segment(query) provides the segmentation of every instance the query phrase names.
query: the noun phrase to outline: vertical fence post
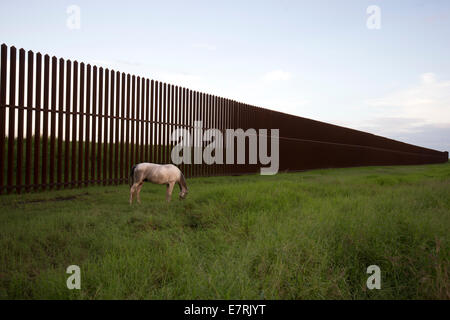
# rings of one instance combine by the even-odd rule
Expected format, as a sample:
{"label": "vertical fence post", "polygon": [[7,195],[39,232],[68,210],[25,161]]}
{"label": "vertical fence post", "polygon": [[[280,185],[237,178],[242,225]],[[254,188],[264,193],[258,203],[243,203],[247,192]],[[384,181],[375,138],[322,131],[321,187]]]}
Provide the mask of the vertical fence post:
{"label": "vertical fence post", "polygon": [[155,99],[155,89],[154,80],[151,80],[150,85],[151,83],[150,90],[150,107],[149,114],[150,126],[149,131],[150,129],[149,136],[149,157],[148,155],[149,162],[154,162],[154,151],[153,153],[154,145],[154,140],[155,118],[155,112],[156,114],[155,107],[156,106]]}
{"label": "vertical fence post", "polygon": [[50,170],[49,168],[50,174],[49,179],[50,185],[50,189],[55,189],[55,182],[54,178],[55,170],[55,156],[56,134],[56,104],[57,68],[57,59],[54,55],[52,58],[51,89],[51,106],[50,104],[51,111],[50,118],[51,116],[50,137]]}
{"label": "vertical fence post", "polygon": [[[198,131],[198,135],[197,139],[198,143],[198,148],[200,149],[199,154],[201,150],[203,142],[202,143],[202,138],[201,136],[204,129],[205,123],[205,96],[204,94],[200,92],[199,95],[199,100],[200,98],[199,105],[199,119],[201,122],[201,126]],[[198,166],[199,170],[199,176],[203,176],[204,174],[204,166],[202,160]]]}
{"label": "vertical fence post", "polygon": [[[237,112],[238,112],[237,106],[237,102],[233,100],[231,101],[230,118],[230,126],[234,131],[239,126],[238,121],[238,116]],[[236,145],[235,141],[232,140],[235,138],[231,138],[230,141],[230,148],[234,148],[232,152],[234,156],[233,161],[233,165],[229,167],[232,174],[238,174],[239,172],[236,155]]]}
{"label": "vertical fence post", "polygon": [[[174,121],[175,127],[174,125],[174,130],[176,130],[180,129],[179,122],[179,114],[180,116],[179,109],[179,90],[178,86],[175,86],[174,89],[174,103],[175,103],[174,108],[174,112],[175,112],[174,117]],[[177,139],[176,143],[178,143],[179,140]],[[184,171],[183,172],[184,174]]]}
{"label": "vertical fence post", "polygon": [[[211,104],[210,113],[210,129],[216,129],[217,127],[215,124],[216,115],[215,112],[216,109],[215,100],[216,102],[215,97],[216,96],[212,95],[210,97]],[[216,168],[217,164],[214,162],[210,167],[210,175],[215,175]],[[211,141],[209,142],[214,144],[212,145],[216,145],[216,141]],[[210,139],[212,139],[212,135],[210,133]]]}
{"label": "vertical fence post", "polygon": [[225,98],[221,97],[219,97],[218,102],[218,126],[222,135],[222,142],[220,146],[222,154],[222,162],[219,166],[219,175],[224,175],[225,161],[226,160],[225,155],[225,150],[226,140],[224,126],[224,108]]}
{"label": "vertical fence post", "polygon": [[229,99],[225,98],[223,99],[222,100],[222,126],[224,142],[223,143],[223,148],[224,146],[223,153],[224,163],[223,165],[222,174],[225,175],[227,174],[227,170],[228,168],[226,162],[227,148],[228,140],[226,136],[227,120],[226,115],[227,117],[227,112],[228,100]]}
{"label": "vertical fence post", "polygon": [[127,93],[126,102],[126,127],[127,125],[126,132],[126,139],[125,160],[125,164],[124,162],[125,170],[125,179],[127,178],[129,173],[130,159],[130,106],[130,85],[131,79],[129,74],[127,74],[127,88],[126,95]]}
{"label": "vertical fence post", "polygon": [[159,104],[160,106],[159,99],[159,94],[160,90],[158,81],[154,81],[154,95],[153,100],[152,98],[154,104],[153,113],[153,128],[152,132],[153,136],[152,143],[153,143],[152,150],[152,163],[158,163],[159,159],[158,157],[159,147]]}
{"label": "vertical fence post", "polygon": [[124,168],[125,166],[124,161],[124,157],[125,139],[124,141],[125,133],[125,117],[126,119],[125,110],[125,73],[122,73],[121,84],[121,121],[120,142],[121,146],[120,153],[120,182],[123,183],[125,179],[124,175]]}
{"label": "vertical fence post", "polygon": [[108,120],[109,112],[109,76],[110,72],[108,68],[105,69],[104,88],[104,113],[102,118],[103,122],[103,130],[104,128],[103,137],[103,152],[102,177],[103,185],[107,185],[108,183],[107,179],[108,165],[108,130],[109,118]]}
{"label": "vertical fence post", "polygon": [[195,122],[197,120],[198,114],[198,92],[190,90],[191,95],[190,95],[189,99],[190,103],[189,112],[190,110],[190,124],[192,132],[192,140],[191,144],[192,148],[191,155],[191,164],[192,176],[195,177],[197,176],[197,168],[195,164],[194,154],[195,152],[197,135],[196,131]]}
{"label": "vertical fence post", "polygon": [[228,115],[229,99],[225,99],[223,102],[224,107],[223,114],[223,122],[224,136],[225,140],[224,145],[225,150],[224,151],[224,167],[223,174],[226,175],[228,174],[228,167],[226,163],[226,155],[228,151],[227,149],[228,145],[228,139],[226,134],[226,130],[228,127]]}
{"label": "vertical fence post", "polygon": [[[219,110],[219,103],[220,99],[219,97],[215,97],[215,107],[214,118],[215,128],[218,130],[220,130],[220,125],[219,127],[220,120],[219,115],[220,117]],[[215,168],[215,174],[216,176],[219,175],[220,165],[220,161],[218,164],[216,161]],[[217,141],[216,142],[216,153],[218,148],[222,148],[222,145],[219,145],[219,142],[221,143],[223,142],[223,138],[222,141]]]}
{"label": "vertical fence post", "polygon": [[[210,95],[210,102],[211,100],[210,115],[209,119],[210,124],[209,128],[212,129],[217,129],[217,125],[215,124],[215,120],[216,112],[215,114],[216,108],[216,98],[214,95]],[[209,174],[213,176],[216,175],[216,170],[217,164],[215,160],[210,166],[210,172]],[[214,137],[214,141],[212,134],[209,134],[210,140],[208,144],[212,143],[215,148],[216,148],[214,152],[216,153],[217,148],[216,137]],[[215,157],[217,160],[217,155]]]}
{"label": "vertical fence post", "polygon": [[[214,125],[215,109],[215,96],[211,95],[210,94],[209,100],[210,98],[209,121],[209,128],[212,129],[214,128],[215,129],[218,127]],[[209,174],[213,176],[215,175],[216,165],[216,163],[212,163],[209,167],[210,167]],[[212,135],[210,134],[209,136],[211,140],[212,139]],[[208,143],[214,143],[215,146],[215,142],[211,141]]]}
{"label": "vertical fence post", "polygon": [[[245,153],[245,157],[244,162],[245,160],[244,169],[244,173],[250,173],[252,168],[252,166],[250,163],[250,148],[249,150],[250,144],[250,140],[253,137],[249,137],[246,141]],[[245,131],[246,131],[250,128],[249,123],[248,112],[249,114],[249,105],[247,104],[243,104],[244,124]]]}
{"label": "vertical fence post", "polygon": [[201,134],[202,138],[202,144],[201,151],[202,157],[201,155],[202,166],[204,167],[203,174],[204,176],[208,176],[210,173],[210,165],[204,162],[203,155],[203,151],[206,145],[206,143],[203,138],[205,133],[209,128],[210,122],[209,124],[210,110],[210,95],[205,93],[204,119],[204,129]]}
{"label": "vertical fence post", "polygon": [[[6,124],[6,98],[7,76],[7,46],[4,44],[1,45],[0,74],[0,194],[5,192],[4,174],[5,170],[5,156]],[[8,111],[11,112],[11,106]]]}
{"label": "vertical fence post", "polygon": [[150,162],[149,159],[149,137],[150,133],[149,131],[151,118],[150,117],[150,87],[150,82],[148,78],[144,81],[146,82],[145,89],[145,98],[146,96],[145,102],[146,100],[145,109],[145,135],[144,156],[144,162]]}
{"label": "vertical fence post", "polygon": [[163,87],[162,82],[159,82],[159,88],[158,95],[159,99],[158,118],[158,152],[157,163],[162,163],[162,115],[163,91]]}
{"label": "vertical fence post", "polygon": [[173,130],[174,130],[174,108],[175,104],[174,99],[174,86],[172,85],[170,85],[170,92],[171,96],[170,101],[170,115],[169,128],[168,135],[169,147],[170,145],[168,152],[169,159],[168,163],[172,163],[171,154],[173,147],[173,143],[171,139]]}
{"label": "vertical fence post", "polygon": [[[47,164],[48,148],[48,126],[49,106],[50,82],[49,84],[50,78],[50,57],[47,53],[44,57],[44,105],[43,116],[42,139],[42,188],[48,188],[47,181],[47,168],[48,162]],[[12,56],[11,59],[12,62]]]}
{"label": "vertical fence post", "polygon": [[[224,123],[225,129],[231,128],[230,127],[229,124],[229,117],[230,101],[231,100],[227,99],[225,101],[225,108],[224,113],[225,111],[224,118]],[[228,138],[227,135],[226,130],[225,130],[225,134],[224,134],[226,142],[225,143],[225,152],[228,157],[229,150],[229,147],[230,143]],[[229,174],[229,169],[230,171],[229,164],[228,166],[226,161],[225,163],[225,174]],[[226,156],[225,159],[227,158]]]}
{"label": "vertical fence post", "polygon": [[34,70],[34,56],[32,51],[28,51],[27,80],[27,95],[26,112],[27,110],[26,119],[26,140],[25,169],[25,189],[28,193],[31,189],[31,170],[32,162],[31,164],[32,142],[33,144],[32,135],[32,125],[33,103],[33,96],[34,88],[33,84]]}
{"label": "vertical fence post", "polygon": [[167,112],[168,100],[167,85],[165,82],[163,86],[164,87],[163,100],[162,124],[162,154],[161,163],[164,164],[167,162],[166,156],[167,150],[167,143],[166,139],[167,131]]}
{"label": "vertical fence post", "polygon": [[171,98],[171,88],[170,84],[167,84],[166,89],[166,94],[165,115],[165,145],[166,143],[165,150],[165,159],[164,163],[170,163],[170,157],[169,153],[170,147],[170,142],[169,144],[170,138],[169,136],[170,132],[170,118]]}
{"label": "vertical fence post", "polygon": [[[184,129],[188,129],[185,125],[185,119],[184,102],[184,98],[183,89],[180,85],[179,89],[178,101],[179,99],[179,107],[178,105],[179,113],[179,128]],[[183,161],[181,166],[183,172],[186,177],[190,176],[186,169],[187,164]],[[183,139],[182,145],[183,147],[183,153],[184,151],[184,146],[186,142],[184,141],[187,139]]]}
{"label": "vertical fence post", "polygon": [[219,131],[220,131],[222,135],[222,139],[221,143],[220,140],[217,145],[222,155],[222,163],[217,164],[217,175],[222,175],[222,170],[224,158],[224,152],[223,148],[225,140],[224,133],[223,135],[222,120],[222,97],[217,97],[216,104],[217,104],[216,109],[216,125]]}
{"label": "vertical fence post", "polygon": [[221,102],[221,109],[222,107],[221,115],[222,119],[221,120],[222,131],[224,140],[223,141],[223,163],[221,175],[226,175],[226,168],[227,170],[226,161],[226,147],[227,143],[226,132],[226,119],[227,103],[228,99],[224,98],[223,98]]}
{"label": "vertical fence post", "polygon": [[[217,141],[216,146],[220,150],[220,154],[222,154],[222,160],[223,158],[223,148],[224,138],[222,129],[221,124],[221,104],[222,98],[220,97],[216,97],[216,101],[215,120],[215,125],[222,135],[222,141]],[[216,164],[216,175],[221,175],[222,165],[220,162]]]}
{"label": "vertical fence post", "polygon": [[85,131],[84,146],[85,144],[84,153],[84,175],[85,185],[89,185],[90,177],[89,167],[90,159],[89,154],[93,152],[92,143],[90,138],[91,116],[91,80],[92,82],[91,73],[91,65],[88,63],[86,71],[86,108],[85,115],[86,113],[85,126]]}
{"label": "vertical fence post", "polygon": [[98,82],[98,70],[96,66],[94,66],[92,72],[92,111],[91,140],[91,147],[90,153],[91,157],[90,162],[90,177],[91,183],[95,184],[96,178],[96,174],[97,152],[98,154],[97,145],[97,122],[100,122],[98,115],[97,108],[97,102],[98,90],[97,86]]}
{"label": "vertical fence post", "polygon": [[[209,131],[212,127],[212,123],[211,118],[213,111],[213,96],[210,94],[207,95],[208,99],[207,118],[207,125],[205,130],[207,130],[208,132],[207,137],[208,135],[208,140],[205,144],[204,142],[204,146],[203,150],[208,145],[212,143],[213,143],[211,134]],[[214,175],[213,174],[214,163],[210,164],[205,163],[207,175],[208,176]],[[204,162],[204,158],[202,161]],[[202,157],[203,159],[203,154]]]}
{"label": "vertical fence post", "polygon": [[24,88],[25,74],[25,50],[20,48],[19,53],[19,72],[18,103],[18,120],[17,143],[17,152],[16,165],[17,163],[16,172],[16,189],[17,193],[21,193],[23,184],[23,170],[22,166],[23,162],[23,146],[24,114],[24,110],[25,106],[24,101],[24,94],[25,86]]}
{"label": "vertical fence post", "polygon": [[194,108],[194,112],[192,124],[193,128],[193,135],[194,139],[193,144],[194,148],[193,149],[193,158],[194,158],[193,162],[194,176],[197,176],[196,177],[200,175],[199,165],[195,163],[195,156],[196,148],[198,148],[199,139],[198,138],[198,127],[195,127],[195,122],[201,120],[201,113],[200,115],[201,107],[201,96],[199,92],[194,92],[195,99]]}
{"label": "vertical fence post", "polygon": [[63,127],[64,105],[64,66],[65,64],[62,58],[59,61],[59,69],[58,74],[59,72],[58,95],[58,107],[57,112],[58,116],[57,151],[57,186],[56,184],[57,189],[60,189],[62,185],[62,158],[63,152],[62,145]]}
{"label": "vertical fence post", "polygon": [[145,83],[145,79],[143,76],[141,79],[141,101],[140,108],[141,112],[140,121],[140,126],[141,130],[140,135],[140,155],[139,162],[144,162],[145,160],[145,153],[146,137],[146,133],[145,129],[147,125],[146,116],[146,112],[147,108],[145,106],[145,92],[146,88]]}
{"label": "vertical fence post", "polygon": [[109,161],[108,166],[109,170],[108,177],[108,185],[114,184],[113,167],[115,164],[113,161],[114,157],[113,156],[113,151],[115,146],[114,135],[114,113],[115,101],[114,97],[115,91],[115,71],[111,69],[110,76],[110,93],[109,100],[110,98],[109,127],[109,144],[108,148],[109,152],[109,157],[108,155]]}
{"label": "vertical fence post", "polygon": [[162,97],[161,112],[160,141],[160,163],[163,164],[165,163],[165,153],[166,149],[165,144],[165,126],[166,122],[165,118],[166,116],[167,92],[166,83],[162,83],[162,87],[161,96]]}
{"label": "vertical fence post", "polygon": [[[236,118],[235,101],[230,99],[229,104],[230,102],[229,111],[229,128],[231,129],[235,129],[235,125],[237,117]],[[235,169],[237,164],[236,163],[235,154],[234,150],[231,150],[233,146],[234,149],[234,142],[232,142],[233,137],[230,139],[229,140],[229,146],[230,152],[234,155],[232,160],[232,164],[228,165],[230,175],[231,174],[235,174],[236,173]]]}
{"label": "vertical fence post", "polygon": [[201,116],[202,126],[200,131],[199,129],[199,136],[200,142],[199,146],[200,150],[199,149],[200,161],[200,175],[205,177],[206,165],[203,161],[202,156],[202,152],[204,144],[203,137],[203,132],[205,131],[207,124],[207,96],[205,93],[201,93]]}
{"label": "vertical fence post", "polygon": [[[83,152],[84,142],[83,131],[84,127],[85,101],[85,64],[81,62],[80,66],[80,70],[79,103],[79,123],[78,146],[78,187],[82,187],[83,177]],[[87,185],[87,182],[84,183]]]}
{"label": "vertical fence post", "polygon": [[[210,130],[211,126],[212,105],[212,95],[208,94],[207,95],[207,119],[206,117],[207,124],[205,127],[206,132],[209,128]],[[209,165],[204,161],[203,157],[203,153],[205,146],[213,142],[209,141],[206,143],[205,141],[202,151],[202,160],[205,164],[206,170],[206,175],[208,176],[212,175],[212,167],[213,169],[214,163]],[[208,139],[211,139],[211,135],[208,131]]]}
{"label": "vertical fence post", "polygon": [[193,111],[193,91],[186,88],[183,88],[183,119],[185,128],[189,131],[190,135],[190,139],[185,141],[184,144],[187,147],[191,148],[191,154],[190,152],[189,162],[185,164],[185,171],[187,171],[189,177],[195,176],[194,175],[192,157],[193,156],[192,151],[193,144],[194,134],[192,123]]}
{"label": "vertical fence post", "polygon": [[225,108],[226,98],[220,98],[219,105],[219,125],[221,129],[223,139],[221,147],[222,149],[223,162],[220,169],[220,175],[225,175],[226,159],[226,151],[225,149],[226,145],[225,124]]}
{"label": "vertical fence post", "polygon": [[135,118],[136,126],[135,153],[135,162],[132,164],[139,163],[140,161],[140,147],[141,139],[140,135],[141,123],[140,112],[141,114],[141,103],[140,99],[141,91],[140,85],[141,81],[140,77],[138,76],[136,80],[136,105]]}
{"label": "vertical fence post", "polygon": [[120,73],[118,70],[116,73],[116,95],[115,116],[116,116],[115,123],[115,156],[114,154],[115,159],[114,163],[115,163],[114,173],[115,184],[119,184],[120,183],[119,176],[120,178],[119,167],[119,147],[121,143],[121,141],[119,135],[120,119],[119,121],[120,113]]}
{"label": "vertical fence post", "polygon": [[[196,103],[197,101],[194,117],[194,122],[193,122],[195,125],[195,121],[199,121],[203,119],[201,118],[202,114],[201,115],[202,108],[202,95],[201,93],[197,91],[196,94]],[[197,126],[194,131],[195,143],[195,148],[198,148],[198,144],[200,143],[199,134],[200,129]],[[201,176],[200,165],[195,163],[195,155],[194,158],[194,164],[195,176],[197,177]]]}
{"label": "vertical fence post", "polygon": [[33,182],[35,191],[40,189],[40,163],[41,153],[40,155],[41,146],[40,145],[41,141],[40,137],[41,133],[40,128],[41,130],[41,91],[42,59],[42,55],[38,52],[36,56],[36,71],[35,104],[36,109],[35,116],[35,126],[34,149],[34,178]]}
{"label": "vertical fence post", "polygon": [[64,153],[64,187],[67,188],[69,187],[69,169],[70,165],[69,161],[70,157],[70,124],[71,112],[70,108],[71,96],[71,62],[69,59],[66,63],[66,76],[65,109],[65,125],[64,132],[65,130]]}
{"label": "vertical fence post", "polygon": [[[183,141],[184,148],[188,146],[188,144],[192,144],[193,135],[193,131],[191,127],[190,128],[191,121],[189,121],[190,117],[192,113],[192,93],[191,91],[186,89],[187,88],[182,88],[182,114],[183,118],[182,122],[185,129],[189,131],[190,135],[190,140]],[[192,166],[192,162],[190,160],[190,163],[184,163],[184,171],[187,172],[187,176],[189,177],[193,176]],[[190,102],[189,101],[189,96],[191,97]],[[189,103],[189,108],[188,106]]]}
{"label": "vertical fence post", "polygon": [[75,188],[77,179],[76,174],[76,170],[77,166],[76,165],[77,143],[78,139],[77,138],[77,125],[79,117],[78,104],[78,89],[79,85],[78,76],[78,62],[74,60],[73,71],[73,91],[72,110],[73,114],[72,121],[72,141],[71,164],[71,186]]}
{"label": "vertical fence post", "polygon": [[190,107],[191,114],[190,119],[190,125],[192,129],[192,152],[191,156],[192,160],[191,161],[192,173],[193,177],[197,177],[198,175],[198,168],[196,164],[195,163],[195,157],[194,159],[195,150],[197,142],[197,128],[195,125],[196,120],[198,120],[199,109],[198,108],[199,98],[198,100],[199,94],[199,93],[191,90],[192,94],[192,97],[190,97],[190,102],[192,103],[192,107]]}
{"label": "vertical fence post", "polygon": [[101,66],[98,71],[98,95],[97,93],[98,99],[98,106],[97,117],[98,121],[97,128],[97,153],[96,158],[97,162],[96,166],[97,170],[97,178],[96,184],[101,185],[103,180],[102,175],[103,172],[102,167],[102,141],[104,141],[104,136],[102,140],[103,126],[103,104],[104,106],[103,100],[104,94],[103,96],[104,90],[104,71]]}

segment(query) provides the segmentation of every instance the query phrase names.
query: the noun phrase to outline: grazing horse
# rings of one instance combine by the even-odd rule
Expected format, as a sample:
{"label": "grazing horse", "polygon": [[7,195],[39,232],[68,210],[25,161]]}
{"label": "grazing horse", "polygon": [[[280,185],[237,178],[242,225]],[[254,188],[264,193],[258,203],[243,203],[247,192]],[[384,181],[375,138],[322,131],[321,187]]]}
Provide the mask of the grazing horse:
{"label": "grazing horse", "polygon": [[132,203],[134,195],[137,199],[138,203],[140,203],[140,193],[143,183],[147,181],[157,184],[167,184],[166,201],[170,202],[172,193],[175,183],[178,183],[181,191],[179,195],[181,199],[185,198],[188,192],[186,181],[182,172],[175,165],[169,164],[162,165],[151,163],[140,163],[132,166],[129,180],[130,190],[130,205]]}

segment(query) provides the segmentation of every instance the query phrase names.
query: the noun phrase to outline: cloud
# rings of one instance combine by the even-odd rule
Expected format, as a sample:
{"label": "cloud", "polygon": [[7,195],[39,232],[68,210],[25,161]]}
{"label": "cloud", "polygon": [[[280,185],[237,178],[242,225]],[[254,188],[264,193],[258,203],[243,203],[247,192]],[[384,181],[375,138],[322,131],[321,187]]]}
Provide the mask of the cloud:
{"label": "cloud", "polygon": [[419,122],[423,125],[428,124],[441,124],[450,122],[450,81],[439,81],[434,73],[423,73],[420,78],[420,82],[412,87],[394,92],[382,98],[366,101],[367,105],[372,108],[379,118],[406,118],[415,119],[414,122]]}
{"label": "cloud", "polygon": [[199,49],[200,49],[211,51],[215,51],[217,49],[216,46],[210,44],[204,43],[197,43],[192,45],[194,46],[192,47]]}
{"label": "cloud", "polygon": [[422,119],[414,118],[390,117],[377,117],[372,119],[364,121],[357,126],[361,130],[379,134],[394,134],[414,133],[421,130],[419,129],[424,126]]}
{"label": "cloud", "polygon": [[364,103],[371,108],[373,117],[359,122],[341,122],[340,125],[348,126],[360,130],[387,137],[397,140],[425,147],[443,151],[450,151],[450,81],[439,80],[436,74],[430,72],[420,75],[418,82],[411,87],[398,90],[380,98],[369,100]]}
{"label": "cloud", "polygon": [[448,137],[450,137],[450,123],[445,125],[430,124],[417,127],[415,131],[395,135],[394,138],[405,142],[434,149],[441,151],[450,151],[450,141]]}
{"label": "cloud", "polygon": [[280,70],[273,70],[263,75],[262,79],[265,81],[269,82],[282,81],[287,81],[291,79],[292,77],[291,73],[286,71]]}
{"label": "cloud", "polygon": [[[442,151],[450,151],[450,140],[447,138],[450,137],[450,123],[446,124],[429,124],[421,125],[417,123],[411,122],[411,119],[406,119],[399,118],[395,119],[391,119],[391,122],[381,122],[386,119],[377,119],[382,121],[374,121],[372,127],[361,128],[376,134],[389,137],[393,139],[408,143]],[[379,122],[377,126],[375,122]]]}
{"label": "cloud", "polygon": [[440,151],[450,151],[450,140],[447,138],[450,137],[450,120],[448,123],[434,124],[424,124],[422,119],[395,117],[380,117],[358,122],[345,121],[339,120],[329,121],[330,123],[363,131],[411,144],[433,149]]}
{"label": "cloud", "polygon": [[431,84],[436,82],[436,75],[433,73],[425,73],[421,75],[422,84]]}

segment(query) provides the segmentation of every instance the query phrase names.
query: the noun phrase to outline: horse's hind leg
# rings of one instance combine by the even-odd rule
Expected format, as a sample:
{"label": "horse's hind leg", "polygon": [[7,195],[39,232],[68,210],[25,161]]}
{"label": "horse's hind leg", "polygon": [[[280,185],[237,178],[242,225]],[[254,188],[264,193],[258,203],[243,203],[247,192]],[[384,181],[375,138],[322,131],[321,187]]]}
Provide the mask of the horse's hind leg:
{"label": "horse's hind leg", "polygon": [[143,182],[141,182],[137,187],[137,192],[136,190],[137,198],[137,202],[140,203],[141,203],[140,197],[140,193],[143,185]]}
{"label": "horse's hind leg", "polygon": [[129,202],[131,206],[133,199],[134,188],[134,185],[132,185],[130,189],[130,197]]}
{"label": "horse's hind leg", "polygon": [[172,182],[167,185],[167,189],[166,198],[167,202],[170,202],[171,200],[172,193],[175,183],[176,182]]}
{"label": "horse's hind leg", "polygon": [[139,185],[140,184],[135,183],[131,186],[130,191],[130,199],[129,201],[131,206],[133,199],[133,197],[135,194]]}

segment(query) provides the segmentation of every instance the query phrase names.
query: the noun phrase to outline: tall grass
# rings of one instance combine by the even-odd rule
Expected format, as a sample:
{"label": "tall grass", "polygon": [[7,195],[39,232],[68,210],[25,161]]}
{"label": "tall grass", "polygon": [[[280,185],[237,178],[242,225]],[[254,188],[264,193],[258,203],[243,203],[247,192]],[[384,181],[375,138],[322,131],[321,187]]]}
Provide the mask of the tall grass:
{"label": "tall grass", "polygon": [[[170,205],[165,202],[165,187],[146,184],[141,194],[142,204],[128,205],[128,186],[90,187],[85,189],[5,196],[0,196],[0,297],[15,299],[315,299],[450,299],[449,265],[450,195],[450,164],[395,167],[375,167],[320,170],[271,176],[248,176],[187,179],[190,192],[185,202],[174,198]],[[81,267],[81,290],[67,290],[65,268],[73,264]],[[378,265],[381,269],[381,290],[369,290],[366,286],[368,265]]]}

